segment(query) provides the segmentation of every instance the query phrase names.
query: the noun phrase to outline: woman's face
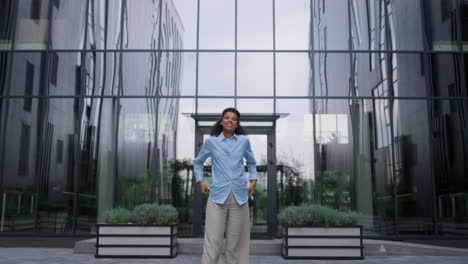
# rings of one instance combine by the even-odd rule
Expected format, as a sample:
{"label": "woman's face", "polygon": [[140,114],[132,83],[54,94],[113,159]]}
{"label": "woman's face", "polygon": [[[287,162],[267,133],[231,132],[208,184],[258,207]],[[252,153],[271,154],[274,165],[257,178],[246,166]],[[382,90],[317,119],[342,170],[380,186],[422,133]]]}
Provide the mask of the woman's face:
{"label": "woman's face", "polygon": [[223,128],[223,131],[226,132],[233,133],[238,126],[238,119],[237,115],[233,112],[226,112],[223,117],[221,124]]}

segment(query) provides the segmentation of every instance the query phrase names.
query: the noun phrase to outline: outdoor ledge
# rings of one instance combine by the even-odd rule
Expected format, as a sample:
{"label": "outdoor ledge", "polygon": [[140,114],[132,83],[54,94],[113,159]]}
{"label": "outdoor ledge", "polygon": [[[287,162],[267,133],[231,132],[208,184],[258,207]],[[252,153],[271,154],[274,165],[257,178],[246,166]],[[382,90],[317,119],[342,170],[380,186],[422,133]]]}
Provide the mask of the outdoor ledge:
{"label": "outdoor ledge", "polygon": [[[468,256],[468,249],[449,247],[445,247],[395,241],[363,239],[364,247],[364,256]],[[280,255],[281,239],[267,240],[258,240],[255,239],[251,240],[250,251],[251,255],[263,255],[278,256]],[[188,255],[201,255],[203,248],[203,238],[178,238],[178,253]],[[96,239],[87,239],[75,243],[74,252],[76,254],[95,254],[95,247]]]}

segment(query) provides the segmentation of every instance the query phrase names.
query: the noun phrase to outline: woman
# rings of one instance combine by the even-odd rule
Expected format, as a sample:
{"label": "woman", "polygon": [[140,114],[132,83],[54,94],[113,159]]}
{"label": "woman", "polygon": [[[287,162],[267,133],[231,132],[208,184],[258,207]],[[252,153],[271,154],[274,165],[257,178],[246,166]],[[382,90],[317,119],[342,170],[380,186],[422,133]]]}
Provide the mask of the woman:
{"label": "woman", "polygon": [[[202,259],[202,263],[207,264],[218,263],[224,245],[225,263],[235,263],[244,264],[249,262],[250,226],[249,216],[248,197],[253,194],[256,184],[257,177],[256,162],[245,130],[240,124],[240,113],[234,108],[227,108],[222,112],[222,116],[214,125],[211,130],[210,137],[206,140],[194,162],[194,173],[201,193],[209,196],[206,208],[206,214],[204,247]],[[203,163],[209,156],[212,161],[212,184],[208,187],[203,181]],[[249,184],[247,188],[243,158],[245,158],[249,169]],[[224,244],[224,236],[226,239]]]}

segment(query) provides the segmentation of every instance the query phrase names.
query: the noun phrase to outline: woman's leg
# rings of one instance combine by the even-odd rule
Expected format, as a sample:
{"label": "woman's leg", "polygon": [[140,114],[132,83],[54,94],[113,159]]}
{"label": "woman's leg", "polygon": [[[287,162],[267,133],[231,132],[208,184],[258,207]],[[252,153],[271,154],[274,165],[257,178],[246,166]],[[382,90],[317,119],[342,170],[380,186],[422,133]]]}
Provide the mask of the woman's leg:
{"label": "woman's leg", "polygon": [[224,235],[226,223],[226,218],[228,210],[226,204],[217,204],[212,201],[208,198],[206,209],[205,233],[204,240],[204,246],[202,258],[202,264],[217,264],[223,248],[224,242]]}
{"label": "woman's leg", "polygon": [[244,203],[243,205],[239,205],[236,201],[232,193],[231,193],[226,202],[229,207],[227,217],[226,230],[225,259],[226,264],[249,264],[250,235],[250,224],[248,203]]}

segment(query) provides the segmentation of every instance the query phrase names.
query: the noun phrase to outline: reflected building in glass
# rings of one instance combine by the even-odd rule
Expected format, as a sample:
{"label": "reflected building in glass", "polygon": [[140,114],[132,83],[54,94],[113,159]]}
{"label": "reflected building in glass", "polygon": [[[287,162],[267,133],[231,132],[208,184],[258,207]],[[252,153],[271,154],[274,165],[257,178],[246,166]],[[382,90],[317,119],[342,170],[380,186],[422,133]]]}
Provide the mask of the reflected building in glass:
{"label": "reflected building in glass", "polygon": [[[194,183],[192,160],[224,107],[235,106],[242,112],[242,123],[249,131],[261,178],[251,205],[253,237],[274,237],[278,235],[277,212],[286,206],[304,203],[318,203],[341,209],[358,211],[367,238],[466,238],[468,221],[468,144],[465,139],[467,126],[466,44],[465,19],[468,8],[465,1],[356,0],[325,1],[321,0],[83,0],[71,1],[49,0],[10,0],[0,3],[0,177],[1,233],[9,235],[39,234],[94,235],[96,222],[101,222],[105,210],[115,207],[131,208],[142,203],[173,204],[179,211],[181,236],[196,237],[203,235],[205,197],[200,195]],[[205,173],[205,181],[210,182],[209,161]]]}

